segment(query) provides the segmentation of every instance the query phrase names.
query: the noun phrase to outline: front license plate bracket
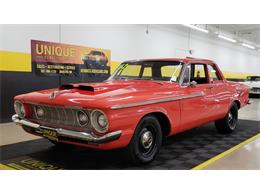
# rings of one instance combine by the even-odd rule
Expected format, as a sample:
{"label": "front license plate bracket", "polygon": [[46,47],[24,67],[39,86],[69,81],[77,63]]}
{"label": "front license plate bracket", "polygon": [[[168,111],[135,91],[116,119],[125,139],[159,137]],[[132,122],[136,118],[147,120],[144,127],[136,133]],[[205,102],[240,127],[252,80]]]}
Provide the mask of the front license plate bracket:
{"label": "front license plate bracket", "polygon": [[43,136],[50,140],[54,141],[58,141],[58,135],[56,131],[55,130],[47,129],[43,128],[43,132],[42,130],[43,134]]}

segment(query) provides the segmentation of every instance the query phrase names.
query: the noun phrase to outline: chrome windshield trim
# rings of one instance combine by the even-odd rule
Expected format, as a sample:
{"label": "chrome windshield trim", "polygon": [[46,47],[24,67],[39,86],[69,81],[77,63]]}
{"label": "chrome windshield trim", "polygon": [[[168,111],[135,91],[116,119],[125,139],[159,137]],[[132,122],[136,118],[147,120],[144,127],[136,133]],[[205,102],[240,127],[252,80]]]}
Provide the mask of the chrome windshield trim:
{"label": "chrome windshield trim", "polygon": [[147,105],[152,104],[165,102],[174,101],[185,99],[187,99],[199,97],[205,96],[205,93],[204,92],[201,92],[197,93],[193,93],[190,95],[183,95],[176,97],[161,99],[157,100],[153,100],[141,102],[132,103],[126,104],[114,105],[110,107],[112,110],[116,110],[119,109],[132,107],[139,106]]}
{"label": "chrome windshield trim", "polygon": [[[121,63],[106,81],[117,80],[117,78],[114,78],[123,68],[124,70],[124,66],[131,65],[134,63],[142,63],[147,62],[151,63],[166,62],[168,63],[173,62],[177,64],[169,64],[169,66],[177,66],[177,70],[174,71],[174,72],[169,81],[159,80],[157,81],[166,82],[172,82],[179,83],[179,79],[175,81],[172,79],[175,72],[178,70],[180,70],[179,76],[176,77],[176,80],[178,77],[181,78],[180,76],[183,70],[183,66],[186,64],[182,61],[184,60],[179,60],[177,59],[173,60],[167,59],[163,60],[155,59],[150,60],[145,59],[143,60],[135,60],[125,61]],[[144,65],[140,64],[142,67],[140,68],[140,72],[138,78],[136,75],[136,79],[132,78],[128,76],[125,77],[124,80],[137,80],[135,79],[142,80],[153,80],[151,79],[141,79],[141,77],[140,73],[142,73],[144,67],[142,66]]]}

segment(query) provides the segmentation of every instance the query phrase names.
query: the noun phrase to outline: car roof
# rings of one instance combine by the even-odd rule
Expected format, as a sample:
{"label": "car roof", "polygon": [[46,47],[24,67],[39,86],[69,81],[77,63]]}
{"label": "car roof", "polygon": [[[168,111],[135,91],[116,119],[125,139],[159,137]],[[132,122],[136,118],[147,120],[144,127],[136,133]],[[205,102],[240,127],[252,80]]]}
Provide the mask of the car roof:
{"label": "car roof", "polygon": [[137,62],[154,61],[177,61],[185,63],[207,63],[205,64],[210,63],[215,63],[214,61],[207,59],[194,58],[190,57],[185,57],[187,58],[164,58],[146,59],[130,60],[124,62],[124,63],[128,63],[132,62],[131,63]]}

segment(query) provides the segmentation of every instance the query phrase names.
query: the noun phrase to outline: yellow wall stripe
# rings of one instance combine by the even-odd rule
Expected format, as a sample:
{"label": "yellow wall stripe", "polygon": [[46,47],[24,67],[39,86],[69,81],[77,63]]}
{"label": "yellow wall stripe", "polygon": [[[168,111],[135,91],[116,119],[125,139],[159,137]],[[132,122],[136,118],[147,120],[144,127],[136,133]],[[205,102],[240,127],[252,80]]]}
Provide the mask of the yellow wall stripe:
{"label": "yellow wall stripe", "polygon": [[[0,71],[6,71],[25,72],[31,72],[32,70],[31,59],[31,55],[30,53],[26,53],[9,51],[1,51],[0,49]],[[224,76],[227,78],[241,79],[245,79],[247,76],[251,76],[253,74],[247,73],[235,72],[223,71]],[[114,71],[120,63],[121,62],[115,61],[111,61],[111,73],[115,72]]]}
{"label": "yellow wall stripe", "polygon": [[31,72],[31,54],[27,53],[16,52],[6,51],[0,51],[0,71],[12,71],[27,72]]}
{"label": "yellow wall stripe", "polygon": [[246,79],[247,76],[252,76],[255,74],[245,73],[237,72],[233,72],[223,71],[224,77],[226,78],[233,79],[231,78],[236,79]]}
{"label": "yellow wall stripe", "polygon": [[260,137],[260,133],[256,135],[235,146],[224,152],[208,160],[197,166],[191,169],[194,170],[200,170],[211,164],[220,159],[231,153],[248,143],[251,142]]}

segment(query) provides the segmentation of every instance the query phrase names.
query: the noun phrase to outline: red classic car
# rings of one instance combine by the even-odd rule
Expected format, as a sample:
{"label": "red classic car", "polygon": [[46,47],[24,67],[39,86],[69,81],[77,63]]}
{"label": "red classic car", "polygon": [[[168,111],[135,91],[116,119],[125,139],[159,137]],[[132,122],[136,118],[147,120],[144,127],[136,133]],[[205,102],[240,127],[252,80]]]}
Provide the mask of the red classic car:
{"label": "red classic car", "polygon": [[236,128],[238,117],[238,110],[249,102],[248,95],[249,88],[243,84],[226,81],[217,65],[211,60],[189,58],[181,59],[175,58],[171,59],[141,60],[123,62],[116,70],[109,79],[101,83],[84,83],[63,85],[58,88],[34,92],[14,97],[14,106],[16,114],[11,118],[14,122],[22,126],[26,132],[45,137],[57,145],[72,144],[104,150],[118,148],[124,148],[126,154],[135,164],[147,163],[153,160],[161,147],[163,137],[170,136],[207,123],[215,121],[216,127],[221,133],[232,133]]}
{"label": "red classic car", "polygon": [[87,54],[85,55],[83,59],[82,59],[85,65],[92,66],[98,65],[101,66],[107,66],[108,60],[108,59],[104,52],[100,51],[97,51],[93,50],[91,51]]}

